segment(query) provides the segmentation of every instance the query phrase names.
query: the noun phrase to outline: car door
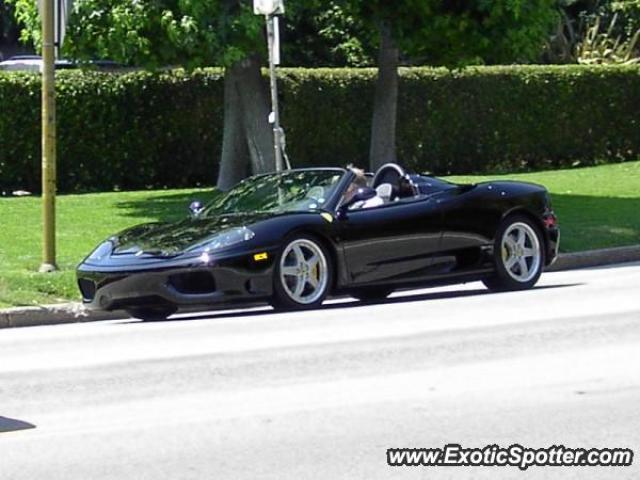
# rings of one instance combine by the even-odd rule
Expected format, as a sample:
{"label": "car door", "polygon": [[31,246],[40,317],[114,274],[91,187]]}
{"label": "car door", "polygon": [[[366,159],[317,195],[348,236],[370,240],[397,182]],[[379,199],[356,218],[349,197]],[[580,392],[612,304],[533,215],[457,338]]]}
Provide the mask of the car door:
{"label": "car door", "polygon": [[433,255],[439,250],[441,241],[442,219],[437,202],[430,198],[422,198],[393,202],[379,207],[342,212],[340,216],[340,234],[347,266],[350,284],[387,283],[400,283],[413,281],[428,277]]}

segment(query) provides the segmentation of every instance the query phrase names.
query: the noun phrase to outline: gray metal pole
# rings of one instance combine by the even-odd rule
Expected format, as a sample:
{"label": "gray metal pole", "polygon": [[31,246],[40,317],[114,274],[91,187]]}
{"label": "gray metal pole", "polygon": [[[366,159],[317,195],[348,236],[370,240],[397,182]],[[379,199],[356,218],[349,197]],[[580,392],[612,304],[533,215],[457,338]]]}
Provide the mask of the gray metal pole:
{"label": "gray metal pole", "polygon": [[278,95],[274,53],[274,15],[267,15],[267,28],[268,43],[269,57],[269,64],[270,84],[273,119],[273,124],[274,146],[276,170],[279,172],[283,170],[283,162],[282,141],[281,137],[282,131],[280,126],[278,102]]}

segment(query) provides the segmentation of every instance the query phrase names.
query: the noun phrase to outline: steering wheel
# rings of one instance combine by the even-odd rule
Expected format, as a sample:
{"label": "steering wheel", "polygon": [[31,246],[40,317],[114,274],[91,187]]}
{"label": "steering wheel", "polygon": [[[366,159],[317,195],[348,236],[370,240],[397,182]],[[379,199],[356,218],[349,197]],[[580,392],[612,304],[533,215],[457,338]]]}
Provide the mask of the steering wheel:
{"label": "steering wheel", "polygon": [[404,169],[398,165],[394,163],[387,163],[382,166],[377,170],[375,174],[372,182],[372,186],[374,189],[380,185],[384,183],[388,183],[392,185],[397,188],[399,187],[399,180],[404,177],[406,173]]}

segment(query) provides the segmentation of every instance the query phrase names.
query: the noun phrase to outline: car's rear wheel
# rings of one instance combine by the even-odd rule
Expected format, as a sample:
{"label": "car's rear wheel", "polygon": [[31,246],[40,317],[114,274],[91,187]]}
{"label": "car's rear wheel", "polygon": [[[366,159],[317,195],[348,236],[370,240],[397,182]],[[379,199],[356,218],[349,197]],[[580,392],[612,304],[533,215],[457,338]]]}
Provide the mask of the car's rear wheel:
{"label": "car's rear wheel", "polygon": [[372,301],[381,300],[389,296],[393,292],[392,288],[381,286],[374,286],[372,287],[362,287],[354,289],[349,291],[349,295],[363,302],[368,302]]}
{"label": "car's rear wheel", "polygon": [[534,286],[542,273],[544,263],[543,240],[537,226],[527,217],[520,215],[513,215],[504,220],[497,233],[494,248],[495,273],[483,281],[490,290],[497,291],[524,290]]}
{"label": "car's rear wheel", "polygon": [[332,265],[328,252],[320,242],[311,236],[297,236],[288,241],[277,261],[274,276],[274,292],[271,302],[275,309],[299,309],[312,308],[321,304],[331,290],[333,276]]}
{"label": "car's rear wheel", "polygon": [[166,319],[177,311],[177,307],[168,305],[166,306],[140,307],[132,307],[125,310],[132,317],[147,321],[162,321]]}

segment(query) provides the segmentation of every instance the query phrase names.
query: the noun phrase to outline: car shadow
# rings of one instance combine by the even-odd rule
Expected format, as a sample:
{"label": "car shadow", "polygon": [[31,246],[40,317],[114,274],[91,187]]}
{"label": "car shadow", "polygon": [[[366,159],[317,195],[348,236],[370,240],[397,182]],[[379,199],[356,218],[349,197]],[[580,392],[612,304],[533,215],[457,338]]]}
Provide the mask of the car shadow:
{"label": "car shadow", "polygon": [[[453,290],[442,292],[436,292],[409,294],[371,301],[361,301],[345,295],[333,298],[338,299],[347,299],[347,301],[326,304],[306,311],[323,310],[329,310],[377,305],[410,303],[488,295],[505,295],[515,292],[492,292],[484,288],[468,290]],[[275,311],[270,307],[263,304],[251,304],[250,308],[265,306],[257,310],[246,311],[236,310],[229,312],[231,308],[247,308],[247,305],[225,305],[222,313],[212,313],[216,310],[204,310],[200,313],[192,312],[179,313],[177,318],[173,317],[166,320],[152,321],[147,321],[143,323],[175,322],[235,318],[239,318],[252,316],[279,315],[290,313],[293,311]],[[567,284],[559,284],[538,286],[528,291],[573,287],[583,285],[583,283],[569,283]],[[116,324],[141,323],[139,320],[132,319],[119,322]]]}
{"label": "car shadow", "polygon": [[35,425],[24,421],[10,418],[6,417],[0,416],[0,433],[32,429],[36,428]]}
{"label": "car shadow", "polygon": [[177,193],[162,195],[157,195],[157,192],[150,192],[148,197],[143,197],[135,200],[123,201],[116,204],[116,207],[123,210],[125,216],[137,218],[151,218],[156,221],[167,222],[172,222],[181,220],[187,217],[189,213],[188,208],[191,202],[197,199],[204,204],[208,203],[219,196],[220,192],[216,190],[202,190],[198,192]]}

